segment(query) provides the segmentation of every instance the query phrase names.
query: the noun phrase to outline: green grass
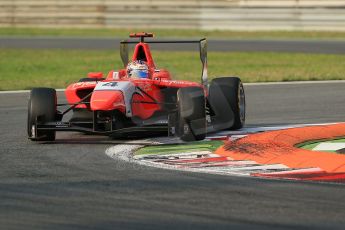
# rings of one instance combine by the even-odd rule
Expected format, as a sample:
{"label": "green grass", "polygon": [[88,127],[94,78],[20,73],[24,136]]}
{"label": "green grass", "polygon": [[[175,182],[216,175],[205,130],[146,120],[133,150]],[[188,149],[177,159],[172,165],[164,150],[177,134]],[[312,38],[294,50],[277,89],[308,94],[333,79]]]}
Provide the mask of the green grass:
{"label": "green grass", "polygon": [[212,38],[239,39],[315,39],[338,40],[345,40],[345,32],[327,31],[241,31],[219,30],[214,30],[208,31],[204,30],[182,29],[159,29],[139,28],[117,29],[92,29],[58,28],[28,28],[6,27],[0,27],[0,36],[27,36],[31,37],[38,36],[47,36],[62,37],[66,36],[89,37],[116,37],[127,38],[130,32],[139,32],[143,31],[155,33],[156,37],[169,37],[192,38],[199,38],[203,37]]}
{"label": "green grass", "polygon": [[184,152],[208,151],[214,151],[222,145],[225,144],[221,141],[199,141],[201,142],[196,142],[188,144],[182,144],[166,145],[150,146],[139,149],[135,154],[135,155],[156,154],[172,154]]}
{"label": "green grass", "polygon": [[[312,150],[313,149],[318,145],[321,143],[325,142],[332,143],[343,143],[345,142],[345,138],[343,137],[339,137],[341,138],[327,140],[315,141],[308,142],[304,143],[298,145],[297,147],[308,150]],[[335,152],[333,151],[326,151],[329,152]]]}
{"label": "green grass", "polygon": [[308,150],[312,150],[313,149],[322,142],[311,142],[307,144],[305,144],[299,147],[300,148]]}
{"label": "green grass", "polygon": [[[122,67],[118,51],[84,50],[41,50],[19,49],[0,49],[0,90],[6,90],[29,89],[33,87],[43,86],[57,88],[64,88],[70,83],[74,82],[87,75],[88,72],[100,71],[106,73],[112,69],[117,69]],[[244,82],[261,82],[311,80],[336,80],[345,79],[345,55],[304,54],[294,53],[271,53],[249,52],[210,52],[208,58],[209,76],[240,76]],[[201,66],[198,52],[185,52],[153,51],[153,57],[155,58],[157,66],[161,68],[166,68],[172,72],[175,79],[186,79],[194,81],[199,81],[201,72]]]}

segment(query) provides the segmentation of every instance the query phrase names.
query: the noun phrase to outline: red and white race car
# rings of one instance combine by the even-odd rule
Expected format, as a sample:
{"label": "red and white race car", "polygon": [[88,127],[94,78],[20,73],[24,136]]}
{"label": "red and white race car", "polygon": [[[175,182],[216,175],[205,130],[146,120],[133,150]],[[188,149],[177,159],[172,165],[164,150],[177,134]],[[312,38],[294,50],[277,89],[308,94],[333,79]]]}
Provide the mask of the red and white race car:
{"label": "red and white race car", "polygon": [[[28,138],[34,141],[51,141],[55,140],[56,131],[78,131],[86,133],[108,135],[114,138],[132,138],[139,137],[143,134],[173,135],[178,136],[185,141],[203,140],[208,132],[230,129],[238,129],[244,126],[245,118],[245,95],[243,86],[240,79],[236,77],[223,77],[214,79],[208,85],[207,74],[207,43],[206,39],[194,41],[159,41],[155,40],[143,41],[147,37],[153,37],[153,33],[138,33],[129,35],[133,38],[140,38],[139,43],[132,40],[122,41],[120,45],[121,58],[125,68],[117,71],[110,71],[105,79],[102,73],[89,73],[87,78],[82,78],[76,83],[69,85],[65,91],[68,104],[58,104],[55,88],[35,88],[31,90],[28,108]],[[202,64],[202,70],[201,83],[178,80],[173,80],[170,73],[166,70],[157,68],[150,52],[150,43],[195,43],[199,45],[200,57]],[[134,52],[130,63],[128,59],[128,44],[135,44]],[[62,118],[69,112],[73,113],[70,119],[66,121]],[[69,106],[63,113],[57,109],[62,106]]]}

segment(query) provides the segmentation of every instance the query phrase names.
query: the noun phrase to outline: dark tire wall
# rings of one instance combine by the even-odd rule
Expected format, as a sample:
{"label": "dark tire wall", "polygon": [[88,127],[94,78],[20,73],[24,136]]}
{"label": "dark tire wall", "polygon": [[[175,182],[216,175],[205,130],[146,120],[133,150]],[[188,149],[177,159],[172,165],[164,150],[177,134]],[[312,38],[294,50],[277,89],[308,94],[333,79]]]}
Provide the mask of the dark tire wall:
{"label": "dark tire wall", "polygon": [[203,140],[206,136],[206,125],[205,102],[205,97],[203,89],[198,87],[188,87],[186,88],[180,88],[177,93],[178,110],[176,130],[178,135],[182,140],[187,141]]}
{"label": "dark tire wall", "polygon": [[243,97],[242,99],[245,107],[245,103],[244,90],[243,85],[241,81],[238,77],[221,77],[213,79],[210,85],[208,99],[211,107],[215,114],[215,116],[211,118],[213,121],[215,129],[239,129],[243,127],[245,123],[245,108],[244,109],[244,117],[241,116],[240,103],[240,92],[243,91]]}
{"label": "dark tire wall", "polygon": [[[31,127],[36,121],[36,117],[40,116],[40,122],[46,122],[55,121],[56,117],[56,112],[57,112],[56,108],[57,102],[56,94],[56,90],[51,88],[33,88],[30,93],[30,97],[28,105],[28,117],[27,126],[28,136],[32,138],[32,132]],[[55,131],[37,131],[37,138],[31,140],[54,141],[55,139]]]}

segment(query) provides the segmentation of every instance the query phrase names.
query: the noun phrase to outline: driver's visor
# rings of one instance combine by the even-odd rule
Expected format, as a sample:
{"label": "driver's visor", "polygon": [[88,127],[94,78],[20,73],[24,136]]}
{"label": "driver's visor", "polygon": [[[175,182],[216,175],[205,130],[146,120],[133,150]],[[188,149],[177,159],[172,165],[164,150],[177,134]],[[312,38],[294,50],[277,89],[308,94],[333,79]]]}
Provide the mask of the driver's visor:
{"label": "driver's visor", "polygon": [[133,69],[130,74],[130,77],[135,78],[148,78],[148,70],[139,70]]}

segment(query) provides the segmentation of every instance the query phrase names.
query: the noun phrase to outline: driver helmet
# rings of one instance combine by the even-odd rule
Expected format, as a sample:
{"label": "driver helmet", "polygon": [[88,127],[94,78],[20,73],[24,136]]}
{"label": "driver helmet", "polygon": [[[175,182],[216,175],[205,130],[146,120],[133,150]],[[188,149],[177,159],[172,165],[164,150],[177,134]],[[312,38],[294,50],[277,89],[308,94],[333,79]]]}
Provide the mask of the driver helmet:
{"label": "driver helmet", "polygon": [[146,62],[139,60],[135,61],[133,61],[129,63],[128,62],[127,69],[127,76],[130,78],[149,78],[149,69],[147,64],[146,63]]}

